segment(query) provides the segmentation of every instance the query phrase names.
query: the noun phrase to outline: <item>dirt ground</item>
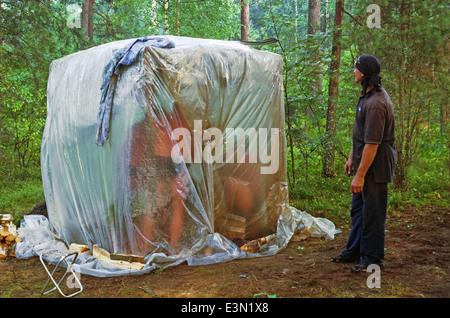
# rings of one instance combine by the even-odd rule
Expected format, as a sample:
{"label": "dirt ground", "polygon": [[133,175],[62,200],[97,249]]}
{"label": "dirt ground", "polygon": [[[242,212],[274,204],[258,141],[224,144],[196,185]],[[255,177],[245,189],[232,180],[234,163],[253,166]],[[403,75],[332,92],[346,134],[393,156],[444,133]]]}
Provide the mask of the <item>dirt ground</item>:
{"label": "dirt ground", "polygon": [[[448,298],[450,289],[449,278],[449,208],[436,208],[430,207],[416,208],[410,207],[403,210],[394,210],[389,213],[387,224],[385,267],[380,274],[380,288],[369,288],[367,283],[370,273],[351,273],[350,268],[354,264],[339,264],[330,262],[330,257],[338,255],[345,245],[349,229],[343,228],[341,233],[336,235],[334,240],[312,239],[300,242],[291,242],[285,249],[275,256],[252,259],[236,260],[225,263],[202,266],[179,265],[143,275],[106,278],[93,277],[84,275],[80,278],[84,289],[76,298],[214,298],[222,299],[237,298],[329,298]],[[47,277],[37,257],[25,260],[20,260],[10,257],[0,263],[0,298],[62,298],[56,291],[44,296],[40,294]]]}

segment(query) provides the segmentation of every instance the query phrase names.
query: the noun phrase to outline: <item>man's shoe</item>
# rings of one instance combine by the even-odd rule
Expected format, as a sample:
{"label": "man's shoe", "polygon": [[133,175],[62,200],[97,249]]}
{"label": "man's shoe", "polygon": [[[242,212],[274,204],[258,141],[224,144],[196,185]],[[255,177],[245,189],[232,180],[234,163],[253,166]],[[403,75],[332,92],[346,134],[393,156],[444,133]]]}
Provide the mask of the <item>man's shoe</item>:
{"label": "man's shoe", "polygon": [[360,258],[358,257],[344,257],[340,255],[338,256],[332,257],[331,260],[332,262],[341,263],[354,263],[358,262]]}
{"label": "man's shoe", "polygon": [[[351,272],[367,272],[367,267],[372,264],[366,263],[361,263],[351,268]],[[385,267],[383,263],[376,263],[374,264],[380,267],[380,269],[383,269]]]}

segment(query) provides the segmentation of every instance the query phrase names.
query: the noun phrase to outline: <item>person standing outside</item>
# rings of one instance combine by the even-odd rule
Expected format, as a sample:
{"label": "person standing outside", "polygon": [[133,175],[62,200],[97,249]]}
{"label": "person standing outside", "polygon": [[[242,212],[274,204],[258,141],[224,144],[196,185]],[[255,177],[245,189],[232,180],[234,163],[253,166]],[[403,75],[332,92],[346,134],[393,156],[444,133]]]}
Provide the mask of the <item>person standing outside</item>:
{"label": "person standing outside", "polygon": [[385,226],[388,196],[388,183],[393,182],[396,156],[395,145],[395,126],[393,110],[393,106],[389,96],[381,84],[381,64],[375,56],[369,55],[362,55],[357,60],[354,71],[355,77],[355,82],[361,84],[362,92],[357,105],[353,134],[353,145],[351,153],[344,167],[345,171],[348,175],[354,174],[351,186],[352,196],[351,213],[352,228],[350,232],[346,247],[339,256],[331,258],[333,262],[346,263],[360,262],[359,264],[351,268],[352,272],[366,271],[369,264],[376,264],[383,268],[385,237]]}

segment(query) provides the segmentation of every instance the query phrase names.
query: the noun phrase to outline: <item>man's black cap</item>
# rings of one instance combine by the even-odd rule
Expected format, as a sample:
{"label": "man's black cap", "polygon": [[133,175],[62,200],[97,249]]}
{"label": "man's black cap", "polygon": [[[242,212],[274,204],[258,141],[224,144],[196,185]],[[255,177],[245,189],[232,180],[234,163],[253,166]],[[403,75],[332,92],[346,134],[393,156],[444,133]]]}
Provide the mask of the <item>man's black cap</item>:
{"label": "man's black cap", "polygon": [[371,55],[361,55],[357,60],[355,64],[355,67],[362,73],[366,76],[369,77],[373,74],[377,74],[381,72],[381,64],[377,58],[375,56]]}

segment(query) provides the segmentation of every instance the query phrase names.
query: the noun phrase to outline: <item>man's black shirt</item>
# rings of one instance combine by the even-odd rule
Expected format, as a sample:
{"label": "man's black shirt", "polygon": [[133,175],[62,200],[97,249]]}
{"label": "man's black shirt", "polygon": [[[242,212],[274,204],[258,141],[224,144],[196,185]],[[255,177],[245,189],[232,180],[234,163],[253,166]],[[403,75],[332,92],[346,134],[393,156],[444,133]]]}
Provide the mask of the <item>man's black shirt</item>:
{"label": "man's black shirt", "polygon": [[356,172],[360,164],[364,147],[367,143],[379,145],[376,156],[365,177],[371,177],[374,183],[384,183],[393,182],[396,156],[395,145],[395,126],[392,101],[383,87],[376,87],[360,98],[357,106],[353,134],[353,151],[354,171]]}

